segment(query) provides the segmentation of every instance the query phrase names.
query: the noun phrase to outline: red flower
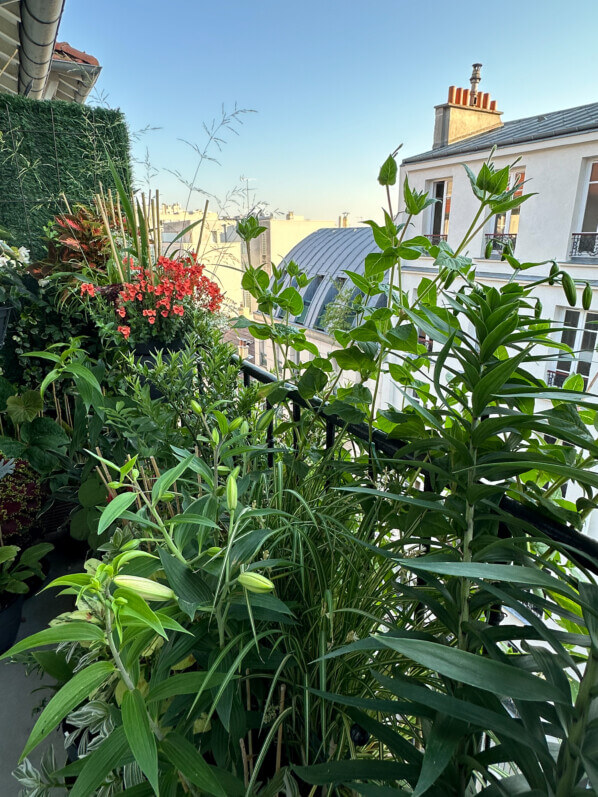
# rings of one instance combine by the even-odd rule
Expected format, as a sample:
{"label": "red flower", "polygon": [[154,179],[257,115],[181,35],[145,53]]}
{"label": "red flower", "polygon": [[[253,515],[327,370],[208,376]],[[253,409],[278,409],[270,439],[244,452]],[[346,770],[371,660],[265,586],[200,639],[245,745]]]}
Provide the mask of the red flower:
{"label": "red flower", "polygon": [[117,331],[121,333],[125,339],[128,339],[130,335],[131,330],[129,326],[118,326]]}
{"label": "red flower", "polygon": [[90,283],[83,283],[80,290],[81,292],[80,296],[84,296],[87,292],[91,298],[95,298],[95,286]]}

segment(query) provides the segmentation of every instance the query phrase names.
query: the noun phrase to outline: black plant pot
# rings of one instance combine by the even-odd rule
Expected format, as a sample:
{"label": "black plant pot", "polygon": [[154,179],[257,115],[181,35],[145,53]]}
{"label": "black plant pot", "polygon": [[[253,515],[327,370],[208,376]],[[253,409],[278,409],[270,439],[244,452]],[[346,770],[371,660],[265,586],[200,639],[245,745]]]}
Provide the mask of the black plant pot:
{"label": "black plant pot", "polygon": [[[133,351],[139,365],[151,365],[154,360],[153,356],[159,351],[163,351],[163,359],[168,359],[170,354],[184,349],[184,343],[179,339],[166,343],[153,340],[142,343],[135,344]],[[142,385],[148,382],[150,387],[150,399],[156,400],[164,397],[163,393],[152,383],[151,379],[146,380],[142,376],[141,381]]]}
{"label": "black plant pot", "polygon": [[15,595],[5,607],[0,612],[0,654],[6,652],[13,644],[18,633],[21,621],[22,611],[24,600],[24,595]]}

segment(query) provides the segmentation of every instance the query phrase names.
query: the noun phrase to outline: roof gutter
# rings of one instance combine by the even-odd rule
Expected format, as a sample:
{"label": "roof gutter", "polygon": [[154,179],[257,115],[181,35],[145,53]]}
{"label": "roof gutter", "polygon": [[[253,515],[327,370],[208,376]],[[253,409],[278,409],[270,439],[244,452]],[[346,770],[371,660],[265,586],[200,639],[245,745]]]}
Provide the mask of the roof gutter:
{"label": "roof gutter", "polygon": [[63,60],[58,58],[53,58],[51,65],[51,72],[54,74],[59,74],[67,77],[71,77],[78,80],[80,84],[74,99],[77,102],[83,103],[89,94],[95,83],[102,67],[98,65],[86,64]]}
{"label": "roof gutter", "polygon": [[20,52],[20,60],[18,80],[18,94],[41,100],[52,64],[54,49],[65,0],[20,0],[21,22],[19,26]]}

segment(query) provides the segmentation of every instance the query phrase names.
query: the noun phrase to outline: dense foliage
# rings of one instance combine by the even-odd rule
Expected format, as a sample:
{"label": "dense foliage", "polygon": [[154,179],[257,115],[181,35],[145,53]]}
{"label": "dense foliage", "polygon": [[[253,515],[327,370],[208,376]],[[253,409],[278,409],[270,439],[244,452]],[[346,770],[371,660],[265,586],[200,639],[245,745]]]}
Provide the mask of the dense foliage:
{"label": "dense foliage", "polygon": [[11,188],[0,206],[0,226],[9,232],[14,240],[28,247],[36,259],[45,256],[43,231],[50,218],[64,210],[64,197],[69,203],[90,202],[101,184],[110,184],[109,158],[114,162],[123,180],[128,183],[130,177],[129,137],[123,114],[119,111],[90,107],[74,102],[41,102],[20,96],[3,94],[0,104],[0,185]]}
{"label": "dense foliage", "polygon": [[[47,397],[55,387],[70,397],[64,457],[85,473],[77,516],[96,549],[82,572],[57,578],[50,586],[74,595],[74,611],[56,618],[49,628],[15,645],[8,657],[52,644],[57,688],[35,723],[16,773],[25,795],[182,795],[269,797],[276,795],[518,795],[563,797],[597,793],[595,711],[598,645],[597,562],[576,550],[577,532],[596,505],[596,400],[575,377],[556,390],[533,374],[534,363],[575,354],[556,339],[557,326],[543,316],[534,290],[546,282],[562,284],[569,303],[577,302],[577,287],[557,264],[519,263],[507,246],[502,255],[514,278],[499,289],[478,280],[466,246],[488,219],[527,200],[510,182],[510,168],[496,170],[490,161],[469,178],[480,208],[458,249],[410,235],[410,221],[433,201],[403,185],[406,213],[400,221],[389,206],[382,225],[369,221],[376,247],[366,258],[364,274],[346,272],[352,283],[351,323],[333,323],[336,349],[324,357],[297,324],[308,279],[293,262],[284,268],[249,265],[242,282],[257,304],[257,317],[236,322],[273,346],[278,378],[263,387],[243,384],[216,318],[198,306],[182,349],[151,353],[143,362],[122,344],[94,359],[77,340],[35,354],[51,364],[38,393],[44,413],[59,415]],[[115,181],[125,220],[120,238],[106,227],[111,253],[101,271],[80,273],[85,294],[93,299],[102,286],[123,288],[119,273],[131,257],[142,275],[158,263],[159,238]],[[415,298],[403,291],[402,261],[432,256],[438,274],[421,282]],[[72,760],[55,750],[37,770],[28,756],[64,721]],[[381,378],[393,378],[404,400],[399,407],[377,408]],[[388,191],[396,183],[397,165],[391,156],[378,180]],[[255,218],[238,225],[246,244],[263,231]],[[519,272],[534,267],[538,278],[517,282]],[[550,524],[563,532],[560,543],[544,532]]]}

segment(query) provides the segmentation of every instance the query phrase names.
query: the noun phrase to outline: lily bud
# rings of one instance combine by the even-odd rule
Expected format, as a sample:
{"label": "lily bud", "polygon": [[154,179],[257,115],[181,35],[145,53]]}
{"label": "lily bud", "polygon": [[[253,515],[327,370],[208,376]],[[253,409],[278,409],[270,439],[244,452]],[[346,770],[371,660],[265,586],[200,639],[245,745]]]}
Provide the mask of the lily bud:
{"label": "lily bud", "polygon": [[190,405],[192,410],[196,415],[201,416],[203,413],[201,405],[195,400],[191,400]]}
{"label": "lily bud", "polygon": [[163,601],[175,598],[175,594],[171,588],[165,585],[147,578],[129,575],[117,575],[114,579],[114,583],[121,587],[129,589],[144,599],[149,601],[154,600],[159,601]]}
{"label": "lily bud", "polygon": [[227,507],[230,512],[234,511],[236,509],[238,502],[238,494],[236,478],[240,468],[235,468],[228,477],[226,485],[226,491]]}
{"label": "lily bud", "polygon": [[214,557],[220,554],[222,550],[222,548],[218,546],[212,546],[206,550],[206,554],[210,556],[210,557]]}
{"label": "lily bud", "polygon": [[244,572],[239,575],[238,582],[246,589],[251,592],[261,594],[269,592],[274,589],[274,585],[272,581],[260,574],[252,572]]}

